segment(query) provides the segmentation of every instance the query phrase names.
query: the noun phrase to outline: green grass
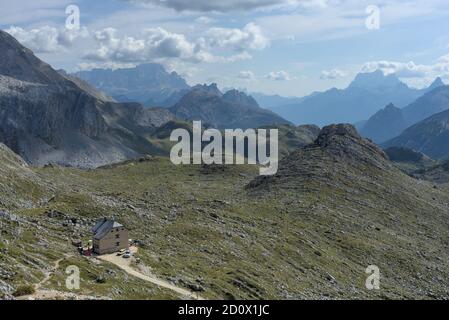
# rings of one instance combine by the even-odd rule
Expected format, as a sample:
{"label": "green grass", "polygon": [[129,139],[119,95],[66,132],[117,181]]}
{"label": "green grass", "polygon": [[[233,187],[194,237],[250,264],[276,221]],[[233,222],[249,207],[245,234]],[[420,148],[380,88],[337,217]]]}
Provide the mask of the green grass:
{"label": "green grass", "polygon": [[[28,221],[38,221],[14,240],[11,234],[7,235],[11,244],[0,243],[8,249],[8,256],[1,265],[21,265],[11,283],[17,286],[27,283],[36,283],[44,277],[43,269],[66,254],[76,254],[76,249],[70,246],[70,240],[81,233],[83,239],[89,239],[88,225],[76,231],[45,215],[46,210],[54,209],[74,217],[93,219],[104,216],[114,216],[130,229],[131,238],[143,240],[146,245],[139,250],[139,258],[157,276],[173,281],[182,287],[198,282],[205,290],[203,297],[220,299],[278,299],[327,298],[390,299],[427,297],[430,291],[442,298],[447,291],[447,285],[432,278],[448,279],[449,265],[437,261],[448,261],[446,232],[448,227],[447,212],[442,208],[448,197],[444,191],[418,185],[403,174],[380,175],[367,166],[360,168],[364,180],[355,180],[346,170],[329,170],[330,184],[321,176],[290,180],[265,193],[244,188],[259,173],[255,166],[235,166],[222,168],[205,168],[201,166],[173,166],[168,159],[156,157],[149,161],[133,162],[87,171],[57,167],[34,169],[35,185],[41,186],[44,197],[54,199],[27,209],[10,209]],[[63,261],[60,268],[43,288],[65,291],[65,268],[72,264],[80,267],[82,279],[80,294],[117,299],[177,299],[176,295],[133,278],[111,265],[90,259],[75,256]],[[382,273],[381,291],[368,291],[364,286],[368,264],[378,264]],[[36,264],[22,258],[31,255]],[[48,243],[47,249],[37,244],[43,241]],[[330,162],[322,165],[331,168],[336,165]],[[329,275],[336,279],[330,282]],[[13,230],[12,222],[8,229]]]}

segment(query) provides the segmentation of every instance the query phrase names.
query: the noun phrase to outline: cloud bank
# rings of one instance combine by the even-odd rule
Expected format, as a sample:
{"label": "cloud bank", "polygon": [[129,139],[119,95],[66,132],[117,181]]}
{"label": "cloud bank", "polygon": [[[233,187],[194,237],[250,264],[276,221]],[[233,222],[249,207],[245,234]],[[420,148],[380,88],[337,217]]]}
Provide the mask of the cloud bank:
{"label": "cloud bank", "polygon": [[85,27],[79,30],[58,29],[50,26],[45,26],[28,30],[18,27],[13,26],[5,30],[5,31],[14,37],[25,46],[38,53],[49,53],[61,51],[66,48],[71,47],[76,39],[81,37],[84,38],[89,36],[89,33]]}
{"label": "cloud bank", "polygon": [[167,7],[179,11],[213,12],[227,12],[249,10],[290,3],[300,2],[297,0],[223,0],[219,1],[203,0],[163,0],[165,1],[157,0],[125,0],[133,3],[154,5]]}
{"label": "cloud bank", "polygon": [[45,26],[28,30],[13,26],[6,30],[23,44],[38,53],[45,53],[62,52],[73,46],[74,42],[79,38],[83,38],[84,42],[89,42],[90,49],[81,56],[85,59],[91,61],[105,63],[141,63],[162,60],[176,60],[193,63],[222,63],[233,62],[252,58],[250,52],[256,50],[262,50],[270,45],[270,41],[263,33],[260,27],[253,23],[249,23],[242,28],[211,28],[199,35],[194,39],[189,39],[183,34],[169,31],[161,27],[144,29],[137,36],[130,36],[122,34],[115,28],[106,28],[96,31],[90,31],[85,28],[78,31],[74,30],[59,29],[49,26]]}

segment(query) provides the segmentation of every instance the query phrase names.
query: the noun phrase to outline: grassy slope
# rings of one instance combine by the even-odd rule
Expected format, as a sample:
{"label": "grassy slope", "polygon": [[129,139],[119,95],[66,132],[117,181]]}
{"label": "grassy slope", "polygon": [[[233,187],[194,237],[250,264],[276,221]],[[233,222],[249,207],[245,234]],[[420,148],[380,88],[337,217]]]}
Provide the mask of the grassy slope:
{"label": "grassy slope", "polygon": [[[101,169],[86,171],[54,167],[34,169],[32,173],[43,189],[44,198],[54,197],[50,202],[36,201],[33,208],[21,209],[11,206],[8,210],[24,218],[30,226],[23,233],[8,245],[2,244],[8,254],[0,256],[0,264],[19,271],[7,282],[16,285],[28,282],[37,282],[44,277],[40,269],[47,268],[63,254],[76,251],[68,243],[72,237],[89,237],[88,224],[77,228],[63,226],[58,219],[47,217],[43,212],[54,208],[72,217],[91,219],[105,215],[116,217],[130,228],[132,237],[145,241],[138,257],[156,274],[184,286],[190,283],[200,283],[207,290],[201,295],[211,298],[414,298],[447,297],[448,247],[447,191],[419,183],[396,170],[386,175],[361,168],[366,178],[359,179],[331,161],[322,164],[324,173],[280,185],[269,192],[260,192],[245,188],[257,173],[256,168],[244,166],[205,168],[198,166],[173,166],[168,159],[156,158],[149,161],[133,162]],[[71,258],[70,262],[80,266],[86,282],[82,286],[82,294],[105,295],[115,298],[168,298],[170,294],[133,280],[127,280],[124,274],[111,266],[95,264],[84,259]],[[365,268],[370,264],[379,265],[382,274],[381,291],[365,290]],[[59,287],[63,275],[61,271],[46,286]],[[28,199],[28,193],[19,191],[16,197]],[[98,276],[108,278],[105,284],[97,283]],[[328,185],[325,178],[331,177],[335,184]],[[8,230],[13,230],[13,222],[7,222]]]}

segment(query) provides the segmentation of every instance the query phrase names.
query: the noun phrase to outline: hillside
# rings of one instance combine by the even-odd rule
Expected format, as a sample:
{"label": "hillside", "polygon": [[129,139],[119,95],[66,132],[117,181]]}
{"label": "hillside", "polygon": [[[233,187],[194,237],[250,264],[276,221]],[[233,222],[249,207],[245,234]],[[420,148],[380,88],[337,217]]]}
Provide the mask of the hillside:
{"label": "hillside", "polygon": [[[39,194],[35,192],[33,201],[15,202],[20,198],[27,199],[29,191],[15,187],[12,201],[0,207],[4,236],[0,241],[1,248],[7,255],[0,256],[1,276],[0,291],[9,296],[24,284],[40,282],[58,259],[62,259],[58,268],[40,290],[55,290],[61,298],[69,292],[57,284],[64,279],[64,268],[71,263],[81,267],[81,290],[75,294],[95,298],[130,299],[181,298],[171,293],[130,277],[112,265],[95,259],[79,257],[69,241],[77,238],[90,239],[89,229],[97,218],[105,215],[114,217],[130,229],[132,238],[141,240],[137,268],[143,270],[151,268],[151,273],[183,288],[198,284],[202,297],[220,299],[264,299],[447,298],[448,286],[444,280],[449,276],[447,230],[448,226],[447,190],[406,176],[393,166],[376,146],[360,138],[350,126],[336,126],[323,129],[315,143],[293,152],[281,161],[279,174],[271,178],[257,178],[257,168],[248,166],[208,167],[200,166],[173,166],[167,158],[147,158],[88,171],[54,166],[34,170],[25,166],[22,170],[33,176]],[[22,167],[23,162],[7,150],[1,158],[3,171],[0,185],[3,189],[18,180],[14,171]],[[366,267],[372,264],[379,266],[382,276],[380,291],[367,291],[364,285]]]}
{"label": "hillside", "polygon": [[57,72],[70,81],[74,83],[82,90],[88,93],[92,96],[99,100],[101,100],[107,102],[116,102],[113,98],[109,96],[97,89],[92,86],[85,81],[73,75],[67,73],[66,71],[62,70],[57,70],[59,71]]}
{"label": "hillside", "polygon": [[377,143],[381,143],[399,135],[407,126],[407,122],[406,122],[401,109],[396,107],[392,104],[389,105],[372,116],[362,127],[360,131],[361,135],[370,139]]}
{"label": "hillside", "polygon": [[[38,59],[32,52],[24,47],[7,33],[0,30],[0,141],[22,156],[27,162],[37,166],[52,163],[82,167],[93,167],[121,161],[150,153],[158,154],[159,150],[143,137],[161,123],[161,111],[147,110],[137,103],[121,104],[112,102],[94,89],[54,70],[47,64]],[[169,114],[164,118],[173,118]]]}
{"label": "hillside", "polygon": [[[384,284],[390,297],[408,296],[419,291],[425,296],[434,298],[448,295],[444,293],[446,285],[434,279],[443,279],[449,270],[440,263],[448,260],[445,233],[448,213],[446,193],[433,188],[432,184],[410,178],[391,165],[382,151],[372,143],[359,137],[353,127],[340,125],[324,128],[315,143],[291,154],[281,162],[278,174],[272,177],[257,178],[248,185],[248,190],[257,198],[267,202],[282,199],[277,205],[280,212],[287,216],[295,215],[303,225],[297,232],[299,236],[307,238],[306,242],[298,242],[301,247],[298,253],[303,261],[310,265],[309,273],[322,274],[326,271],[330,273],[329,282],[324,281],[320,283],[324,288],[345,291],[349,284],[357,292],[357,283],[361,283],[363,279],[354,280],[367,265],[376,264],[382,271]],[[309,245],[314,248],[310,253],[305,250]],[[346,285],[339,285],[347,280]]]}
{"label": "hillside", "polygon": [[449,159],[449,110],[447,110],[434,115],[408,128],[399,136],[384,143],[382,146],[386,148],[394,146],[397,147],[406,147],[421,152],[434,159]]}
{"label": "hillside", "polygon": [[445,110],[449,109],[449,86],[441,85],[443,86],[434,86],[435,88],[424,95],[403,109],[404,116],[408,124],[411,125],[415,124],[433,115],[441,112]]}

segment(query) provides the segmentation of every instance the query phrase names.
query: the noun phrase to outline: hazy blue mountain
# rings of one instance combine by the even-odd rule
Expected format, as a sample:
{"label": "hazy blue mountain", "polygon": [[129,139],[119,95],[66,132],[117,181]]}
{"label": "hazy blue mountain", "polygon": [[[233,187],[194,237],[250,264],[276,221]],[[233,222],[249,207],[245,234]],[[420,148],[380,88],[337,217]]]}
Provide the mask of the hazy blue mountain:
{"label": "hazy blue mountain", "polygon": [[369,120],[363,120],[358,122],[357,122],[353,124],[353,125],[359,133],[363,130],[363,128],[368,121]]}
{"label": "hazy blue mountain", "polygon": [[158,104],[158,105],[162,107],[169,108],[173,106],[181,100],[184,96],[190,92],[191,88],[187,89],[185,89],[177,91],[173,93],[167,98]]}
{"label": "hazy blue mountain", "polygon": [[304,97],[285,97],[278,95],[267,95],[262,93],[252,92],[251,95],[258,103],[261,107],[274,111],[279,107],[287,105],[295,104],[300,103],[306,98]]}
{"label": "hazy blue mountain", "polygon": [[432,86],[434,89],[428,92],[424,95],[403,109],[404,116],[406,120],[410,125],[414,124],[431,116],[442,111],[449,109],[449,92],[448,87],[443,85],[445,84],[441,82],[441,79],[437,79]]}
{"label": "hazy blue mountain", "polygon": [[445,84],[441,78],[442,77],[437,77],[433,82],[426,90],[427,91],[426,93],[431,91],[437,88],[444,86]]}
{"label": "hazy blue mountain", "polygon": [[409,87],[398,79],[395,74],[385,76],[382,71],[377,71],[370,73],[364,73],[358,74],[351,84],[345,89],[338,89],[334,88],[322,93],[317,93],[311,96],[299,103],[280,107],[275,111],[284,118],[297,124],[302,124],[311,123],[321,126],[333,123],[356,123],[367,119],[374,114],[381,108],[391,103],[400,108],[405,107],[427,92],[428,88],[420,90]]}
{"label": "hazy blue mountain", "polygon": [[442,88],[444,84],[440,78],[437,78],[427,89],[423,90],[424,95],[409,105],[402,109],[397,108],[390,105],[385,109],[379,111],[375,114],[363,125],[359,129],[362,135],[372,139],[377,143],[381,143],[391,139],[397,136],[406,128],[432,115],[440,112],[449,108],[449,97],[446,89]]}
{"label": "hazy blue mountain", "polygon": [[[384,143],[382,146],[386,148],[391,147],[406,147],[421,152],[434,159],[449,159],[449,110],[445,110],[419,122],[416,124],[408,128],[401,134],[397,137]],[[447,92],[449,91],[449,87],[446,86],[437,90],[443,89]]]}
{"label": "hazy blue mountain", "polygon": [[403,113],[401,109],[396,107],[392,104],[389,105],[375,114],[365,123],[363,127],[360,131],[361,135],[368,138],[377,143],[381,143],[399,135],[407,126],[407,123],[404,118]]}
{"label": "hazy blue mountain", "polygon": [[119,102],[138,102],[148,106],[161,106],[168,107],[172,105],[165,105],[166,101],[179,92],[190,89],[190,87],[183,78],[175,72],[168,73],[162,65],[154,63],[140,65],[134,68],[112,70],[110,69],[94,69],[90,71],[83,71],[73,74],[80,78],[99,90],[104,92]]}
{"label": "hazy blue mountain", "polygon": [[169,110],[177,117],[184,120],[200,120],[209,126],[221,129],[226,128],[232,129],[235,128],[255,128],[266,125],[283,124],[288,124],[289,122],[272,112],[261,108],[253,97],[249,96],[242,92],[235,90],[231,90],[223,94],[218,88],[215,83],[210,85],[197,85],[174,106]]}

